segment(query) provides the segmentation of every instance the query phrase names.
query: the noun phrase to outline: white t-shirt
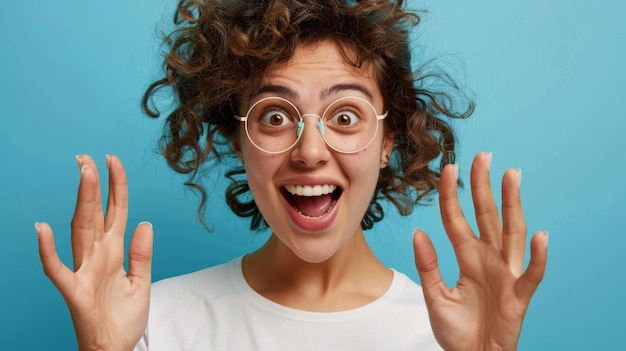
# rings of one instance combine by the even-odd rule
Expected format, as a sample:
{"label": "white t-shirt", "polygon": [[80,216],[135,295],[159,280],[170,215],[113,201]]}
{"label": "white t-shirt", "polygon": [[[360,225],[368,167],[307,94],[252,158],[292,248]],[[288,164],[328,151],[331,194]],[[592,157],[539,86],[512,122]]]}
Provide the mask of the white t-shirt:
{"label": "white t-shirt", "polygon": [[311,312],[292,309],[270,301],[254,291],[245,280],[242,272],[241,257],[228,263],[155,283],[152,288],[150,312],[146,333],[135,348],[136,351],[213,350],[361,350],[379,351],[384,350],[441,350],[432,333],[421,288],[405,275],[395,270],[392,284],[384,295],[367,305],[351,310],[336,312]]}

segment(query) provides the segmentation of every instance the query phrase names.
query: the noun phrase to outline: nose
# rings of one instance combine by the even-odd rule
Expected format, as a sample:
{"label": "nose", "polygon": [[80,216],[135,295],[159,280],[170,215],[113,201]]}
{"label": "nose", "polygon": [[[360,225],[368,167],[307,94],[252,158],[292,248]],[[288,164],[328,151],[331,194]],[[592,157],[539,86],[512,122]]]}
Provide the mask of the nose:
{"label": "nose", "polygon": [[331,154],[322,136],[323,130],[323,126],[318,122],[321,122],[321,117],[314,114],[306,114],[302,116],[304,125],[301,131],[300,139],[291,151],[290,157],[293,162],[309,167],[314,167],[320,164],[326,163],[329,159]]}

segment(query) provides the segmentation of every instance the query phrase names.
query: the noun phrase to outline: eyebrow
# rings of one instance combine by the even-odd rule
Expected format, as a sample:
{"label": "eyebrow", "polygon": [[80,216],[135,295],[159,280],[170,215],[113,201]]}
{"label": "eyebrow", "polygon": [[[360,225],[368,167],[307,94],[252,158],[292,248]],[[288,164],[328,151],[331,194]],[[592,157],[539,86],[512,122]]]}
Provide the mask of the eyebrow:
{"label": "eyebrow", "polygon": [[373,99],[373,95],[371,91],[361,84],[349,83],[347,84],[337,84],[327,88],[322,91],[320,95],[322,99],[325,99],[332,95],[336,94],[340,92],[351,90],[360,92],[365,95],[371,100]]}
{"label": "eyebrow", "polygon": [[295,98],[299,96],[298,92],[294,90],[284,86],[278,85],[264,85],[255,91],[250,95],[249,100],[253,100],[255,98],[259,95],[267,93],[270,93],[291,98]]}
{"label": "eyebrow", "polygon": [[[345,84],[338,84],[325,88],[320,92],[320,96],[322,99],[326,99],[331,96],[344,91],[357,91],[363,94],[371,100],[373,99],[373,95],[371,91],[361,84],[351,83],[347,83]],[[284,86],[268,84],[262,86],[250,95],[249,99],[252,100],[259,95],[269,93],[275,94],[293,99],[299,97],[299,93],[295,90]]]}

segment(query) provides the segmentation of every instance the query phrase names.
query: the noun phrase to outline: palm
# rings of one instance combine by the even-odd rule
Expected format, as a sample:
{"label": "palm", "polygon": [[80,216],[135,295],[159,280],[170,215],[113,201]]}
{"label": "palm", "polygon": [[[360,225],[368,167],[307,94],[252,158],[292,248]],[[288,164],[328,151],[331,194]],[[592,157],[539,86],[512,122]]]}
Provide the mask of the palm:
{"label": "palm", "polygon": [[460,276],[455,287],[449,289],[443,282],[438,268],[436,254],[427,236],[422,231],[415,234],[416,265],[420,274],[433,330],[439,343],[447,350],[498,349],[510,350],[516,348],[524,316],[533,293],[542,278],[546,262],[545,235],[536,235],[531,246],[531,261],[528,269],[523,273],[523,266],[526,230],[522,212],[516,170],[507,172],[503,180],[503,196],[502,225],[492,196],[489,181],[487,155],[483,154],[476,158],[472,171],[472,191],[480,237],[475,236],[461,212],[456,194],[456,175],[452,166],[445,167],[440,188],[442,220],[455,250],[460,270]]}
{"label": "palm", "polygon": [[44,270],[63,295],[69,307],[75,327],[80,349],[131,349],[137,342],[146,327],[149,302],[152,231],[149,225],[142,225],[138,227],[131,243],[130,254],[130,274],[126,274],[123,267],[124,235],[127,216],[127,197],[126,178],[120,162],[115,158],[109,159],[110,171],[110,191],[106,217],[102,211],[98,175],[92,160],[85,155],[81,159],[82,167],[81,181],[76,210],[72,224],[72,246],[75,270],[74,272],[61,263],[56,253],[51,230],[47,225],[39,223],[40,253]]}
{"label": "palm", "polygon": [[[116,336],[110,340],[95,341],[96,346],[100,344],[108,344],[111,340],[119,344],[121,349],[128,349],[134,346],[144,330],[146,322],[145,315],[149,305],[149,289],[142,285],[135,282],[129,278],[123,268],[123,256],[114,248],[124,243],[117,243],[118,239],[112,234],[101,242],[101,247],[94,251],[83,260],[81,267],[75,273],[76,285],[66,298],[77,329],[92,326],[108,329],[106,335]],[[92,333],[96,330],[85,330],[86,333]]]}

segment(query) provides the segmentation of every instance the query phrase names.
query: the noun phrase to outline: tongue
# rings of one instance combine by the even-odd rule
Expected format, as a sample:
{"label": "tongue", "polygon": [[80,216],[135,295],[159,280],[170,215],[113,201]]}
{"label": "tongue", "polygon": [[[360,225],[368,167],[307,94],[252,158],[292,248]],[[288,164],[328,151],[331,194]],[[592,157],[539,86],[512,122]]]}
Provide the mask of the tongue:
{"label": "tongue", "polygon": [[319,196],[293,196],[293,202],[297,209],[305,215],[309,217],[319,217],[323,215],[331,207],[332,201],[332,195],[330,194]]}

